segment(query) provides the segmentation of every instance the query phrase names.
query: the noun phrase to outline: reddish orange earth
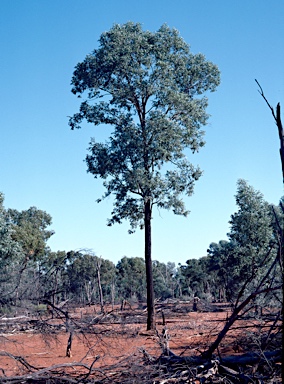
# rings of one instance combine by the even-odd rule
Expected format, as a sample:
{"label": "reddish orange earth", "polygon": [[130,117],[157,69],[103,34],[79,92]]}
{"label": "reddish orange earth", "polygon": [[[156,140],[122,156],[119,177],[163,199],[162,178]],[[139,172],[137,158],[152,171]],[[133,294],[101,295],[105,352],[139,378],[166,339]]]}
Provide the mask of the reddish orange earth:
{"label": "reddish orange earth", "polygon": [[[145,323],[128,324],[124,312],[117,312],[121,319],[119,323],[108,322],[97,324],[93,326],[94,333],[82,332],[74,332],[72,343],[72,357],[66,357],[66,350],[69,333],[62,331],[49,335],[40,334],[32,329],[28,329],[24,332],[13,331],[2,333],[0,339],[0,375],[13,376],[22,374],[27,372],[23,364],[12,356],[22,357],[32,366],[40,368],[61,364],[80,362],[90,366],[96,358],[95,367],[100,367],[116,363],[127,356],[141,354],[141,348],[145,349],[150,355],[158,357],[161,353],[158,335],[154,332],[146,331]],[[186,313],[175,313],[166,318],[166,325],[169,338],[169,346],[172,352],[186,356],[199,354],[203,350],[212,342],[223,327],[227,316],[227,312],[190,312]],[[220,349],[224,354],[237,352],[230,345],[237,332],[233,330],[229,333]],[[81,318],[94,315],[94,309],[87,307],[73,313],[71,317],[76,320],[79,311]],[[161,315],[157,314],[157,330],[160,335],[163,328]],[[132,310],[132,319],[136,312],[139,319],[139,310]],[[48,322],[60,322],[56,318]],[[5,356],[5,352],[12,355]]]}

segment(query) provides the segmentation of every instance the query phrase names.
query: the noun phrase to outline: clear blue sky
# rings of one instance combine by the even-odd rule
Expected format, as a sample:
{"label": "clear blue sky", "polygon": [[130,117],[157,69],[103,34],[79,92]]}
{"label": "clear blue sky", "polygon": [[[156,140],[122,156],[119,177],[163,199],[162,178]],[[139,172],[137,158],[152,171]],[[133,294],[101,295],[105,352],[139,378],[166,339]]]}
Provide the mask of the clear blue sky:
{"label": "clear blue sky", "polygon": [[222,83],[216,92],[209,95],[209,112],[211,117],[206,128],[206,145],[200,153],[191,157],[192,163],[199,164],[205,173],[197,183],[194,196],[185,200],[191,213],[186,219],[165,211],[155,212],[153,223],[153,259],[164,262],[171,261],[183,263],[188,259],[204,256],[210,243],[226,238],[230,216],[235,210],[236,181],[243,177],[256,189],[261,191],[267,201],[277,204],[283,193],[277,129],[270,112],[260,95],[254,78],[260,82],[270,103],[274,106],[280,101],[284,109],[284,0],[200,0],[107,0],[0,0],[0,53],[1,114],[0,189],[5,195],[5,207],[23,210],[33,206],[46,211],[53,217],[53,228],[56,232],[49,242],[52,251],[87,248],[115,263],[124,256],[144,256],[143,232],[127,235],[128,223],[107,228],[106,222],[112,207],[112,199],[98,204],[94,201],[103,193],[102,182],[87,174],[84,161],[91,136],[105,141],[104,131],[87,124],[82,130],[70,131],[67,117],[78,111],[79,101],[70,91],[70,82],[75,65],[96,47],[100,34],[112,27],[113,23],[140,22],[145,29],[155,31],[164,23],[179,30],[182,37],[190,44],[192,53],[200,52],[220,67]]}

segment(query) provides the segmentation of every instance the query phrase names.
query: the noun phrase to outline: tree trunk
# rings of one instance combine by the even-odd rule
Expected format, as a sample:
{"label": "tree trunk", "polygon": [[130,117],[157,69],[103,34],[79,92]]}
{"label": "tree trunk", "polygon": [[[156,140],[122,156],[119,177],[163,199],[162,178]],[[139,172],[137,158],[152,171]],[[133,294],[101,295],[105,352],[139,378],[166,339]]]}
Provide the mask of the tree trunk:
{"label": "tree trunk", "polygon": [[276,115],[274,110],[268,101],[265,96],[262,88],[257,80],[255,78],[255,80],[258,85],[260,89],[260,93],[270,109],[275,120],[278,130],[280,142],[280,153],[282,168],[283,184],[284,182],[284,132],[281,119],[280,103],[277,104],[276,111]]}
{"label": "tree trunk", "polygon": [[147,330],[155,330],[155,320],[154,299],[153,276],[152,269],[151,246],[151,202],[149,198],[145,203],[144,210],[145,240],[145,258],[146,272],[147,294],[147,309],[148,313],[147,320]]}
{"label": "tree trunk", "polygon": [[278,103],[276,109],[276,122],[278,129],[279,136],[280,142],[280,155],[281,159],[282,169],[283,183],[284,181],[284,133],[282,124],[281,120],[280,103]]}
{"label": "tree trunk", "polygon": [[98,282],[99,296],[100,300],[101,312],[104,313],[104,308],[103,291],[102,290],[100,274],[101,263],[101,259],[98,259],[97,262],[97,274]]}
{"label": "tree trunk", "polygon": [[73,336],[72,332],[70,332],[67,344],[66,353],[66,357],[72,357],[71,348],[72,350],[72,340]]}
{"label": "tree trunk", "polygon": [[115,296],[115,284],[114,280],[112,280],[111,285],[111,298],[112,306],[112,310],[114,310]]}
{"label": "tree trunk", "polygon": [[[232,365],[238,365],[236,366],[245,365],[252,365],[261,363],[276,362],[281,362],[283,358],[282,349],[271,351],[265,351],[261,354],[257,352],[252,352],[246,353],[242,355],[236,355],[226,356],[222,357],[222,368],[225,364]],[[202,357],[198,356],[178,356],[174,354],[170,351],[170,356],[161,356],[159,360],[160,364],[170,367],[170,365],[186,365],[191,366],[206,365],[210,364],[207,358]]]}

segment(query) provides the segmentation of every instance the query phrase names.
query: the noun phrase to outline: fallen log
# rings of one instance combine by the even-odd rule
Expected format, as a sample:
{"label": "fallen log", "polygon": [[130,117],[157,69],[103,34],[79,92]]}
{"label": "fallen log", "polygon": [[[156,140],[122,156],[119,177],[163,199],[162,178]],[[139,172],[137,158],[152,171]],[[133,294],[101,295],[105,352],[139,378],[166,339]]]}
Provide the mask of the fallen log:
{"label": "fallen log", "polygon": [[249,365],[258,363],[267,362],[267,361],[276,363],[277,362],[281,362],[282,360],[283,354],[282,349],[279,350],[263,352],[262,354],[256,352],[252,352],[241,355],[233,356],[227,356],[223,358],[222,359],[222,363],[229,365]]}
{"label": "fallen log", "polygon": [[[220,360],[223,365],[235,366],[244,365],[252,365],[258,363],[266,363],[267,361],[276,363],[282,361],[283,355],[282,349],[272,351],[267,351],[260,354],[255,352],[246,353],[241,355],[234,355],[222,357]],[[170,356],[166,356],[162,355],[158,359],[161,364],[169,366],[176,364],[185,364],[191,366],[210,365],[211,360],[207,358],[200,356],[177,356],[171,352]],[[218,359],[220,358],[215,357],[214,360]]]}

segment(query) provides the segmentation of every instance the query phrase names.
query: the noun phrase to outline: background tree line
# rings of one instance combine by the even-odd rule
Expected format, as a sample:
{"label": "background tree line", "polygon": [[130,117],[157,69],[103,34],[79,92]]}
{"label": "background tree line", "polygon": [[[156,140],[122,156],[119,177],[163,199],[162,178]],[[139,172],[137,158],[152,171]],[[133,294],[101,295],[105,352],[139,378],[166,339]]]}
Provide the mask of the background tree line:
{"label": "background tree line", "polygon": [[[94,303],[101,304],[102,311],[105,303],[117,304],[124,300],[145,303],[146,293],[145,260],[138,257],[123,257],[116,265],[112,262],[96,255],[91,251],[61,251],[53,252],[47,245],[47,241],[55,233],[49,229],[52,219],[48,213],[33,207],[21,212],[14,209],[4,209],[4,196],[0,193],[0,302],[3,312],[24,309],[39,309],[46,299],[55,305],[66,300],[75,305],[84,305]],[[171,298],[184,299],[191,299],[196,296],[207,302],[234,302],[254,290],[258,282],[265,274],[275,259],[278,248],[278,225],[283,222],[282,199],[279,206],[273,206],[264,200],[263,195],[243,180],[239,180],[237,186],[236,201],[237,211],[231,215],[228,239],[210,243],[207,255],[198,259],[188,259],[185,265],[176,265],[172,262],[164,263],[157,261],[152,261],[155,298],[163,300]],[[281,306],[282,299],[274,291],[258,296],[254,303],[256,310],[269,306]],[[281,283],[281,267],[277,267],[264,285]]]}

